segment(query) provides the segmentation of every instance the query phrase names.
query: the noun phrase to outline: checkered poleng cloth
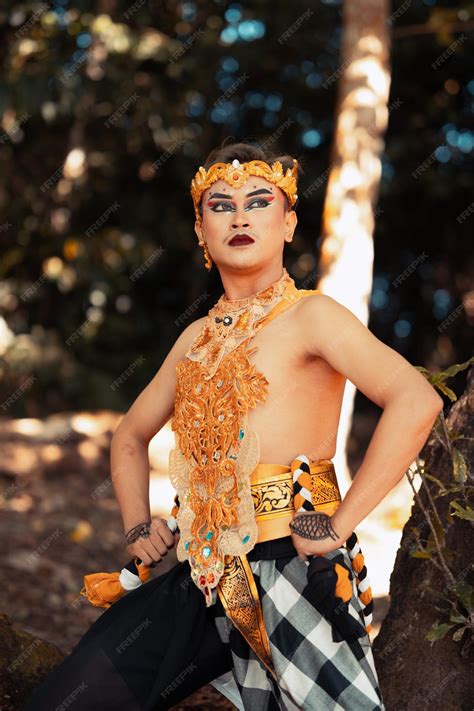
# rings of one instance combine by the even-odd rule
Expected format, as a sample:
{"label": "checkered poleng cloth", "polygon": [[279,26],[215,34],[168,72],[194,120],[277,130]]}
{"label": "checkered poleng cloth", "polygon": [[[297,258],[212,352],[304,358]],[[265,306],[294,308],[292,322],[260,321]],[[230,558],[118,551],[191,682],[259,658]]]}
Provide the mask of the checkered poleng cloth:
{"label": "checkered poleng cloth", "polygon": [[[379,688],[370,641],[367,635],[353,642],[333,642],[331,625],[305,597],[308,561],[293,556],[268,560],[249,561],[260,596],[265,627],[268,635],[273,662],[278,680],[278,685],[226,615],[216,615],[215,622],[222,642],[230,644],[233,661],[233,675],[245,711],[330,711],[334,710],[361,711],[384,711]],[[358,621],[364,618],[353,580],[354,592],[348,608]],[[341,554],[350,567],[350,556],[345,548],[338,548],[325,555],[329,558]]]}

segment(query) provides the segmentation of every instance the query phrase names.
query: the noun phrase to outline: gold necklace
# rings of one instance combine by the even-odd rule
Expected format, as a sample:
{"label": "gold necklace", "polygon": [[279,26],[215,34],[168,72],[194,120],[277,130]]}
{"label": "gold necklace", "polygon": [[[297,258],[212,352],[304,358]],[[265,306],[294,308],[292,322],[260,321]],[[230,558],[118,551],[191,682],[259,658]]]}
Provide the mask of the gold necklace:
{"label": "gold necklace", "polygon": [[208,313],[208,317],[201,332],[193,341],[186,355],[190,360],[199,361],[206,370],[206,378],[213,377],[222,359],[239,345],[244,340],[255,335],[258,324],[274,307],[282,298],[286,290],[294,286],[294,282],[284,267],[282,276],[269,286],[245,298],[234,300],[228,300],[224,293]]}

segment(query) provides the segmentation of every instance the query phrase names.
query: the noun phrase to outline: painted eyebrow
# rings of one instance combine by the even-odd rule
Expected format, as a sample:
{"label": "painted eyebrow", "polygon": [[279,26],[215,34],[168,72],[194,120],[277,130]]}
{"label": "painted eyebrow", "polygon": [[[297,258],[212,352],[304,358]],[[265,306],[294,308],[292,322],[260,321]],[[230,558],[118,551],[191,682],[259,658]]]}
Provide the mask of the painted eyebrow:
{"label": "painted eyebrow", "polygon": [[[269,190],[265,188],[261,188],[261,189],[256,190],[247,194],[246,197],[249,197],[264,193],[272,195],[274,194]],[[233,199],[232,198],[232,196],[217,192],[210,195],[208,199],[217,198]]]}

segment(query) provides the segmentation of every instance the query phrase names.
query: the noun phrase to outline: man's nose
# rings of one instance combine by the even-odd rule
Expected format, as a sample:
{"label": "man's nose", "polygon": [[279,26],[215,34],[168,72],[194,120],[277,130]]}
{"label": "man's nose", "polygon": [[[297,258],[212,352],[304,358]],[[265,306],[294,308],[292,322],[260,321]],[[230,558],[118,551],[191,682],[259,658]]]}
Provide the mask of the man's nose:
{"label": "man's nose", "polygon": [[243,207],[237,207],[236,211],[233,214],[231,220],[232,225],[232,229],[239,227],[244,227],[242,226],[249,227],[248,214],[244,211]]}

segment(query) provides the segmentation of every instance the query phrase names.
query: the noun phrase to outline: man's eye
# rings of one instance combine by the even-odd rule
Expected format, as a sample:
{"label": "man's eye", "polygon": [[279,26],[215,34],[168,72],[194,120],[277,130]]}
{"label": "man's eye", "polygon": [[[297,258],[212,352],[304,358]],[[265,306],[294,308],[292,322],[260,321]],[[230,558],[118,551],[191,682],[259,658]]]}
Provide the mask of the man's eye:
{"label": "man's eye", "polygon": [[248,208],[249,207],[256,203],[260,203],[261,205],[266,206],[270,204],[268,201],[262,198],[254,200],[249,204]]}
{"label": "man's eye", "polygon": [[231,208],[233,206],[229,203],[223,202],[219,202],[211,207],[210,209],[215,212],[227,211],[229,210],[219,210],[220,207],[227,208],[227,207]]}
{"label": "man's eye", "polygon": [[[230,203],[224,202],[220,202],[209,208],[215,212],[230,211],[226,209],[217,209],[221,207],[233,209],[233,205]],[[264,207],[270,204],[267,200],[260,198],[261,199],[256,199],[250,202],[247,208],[251,207],[256,203],[260,203],[260,205]]]}

